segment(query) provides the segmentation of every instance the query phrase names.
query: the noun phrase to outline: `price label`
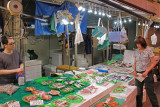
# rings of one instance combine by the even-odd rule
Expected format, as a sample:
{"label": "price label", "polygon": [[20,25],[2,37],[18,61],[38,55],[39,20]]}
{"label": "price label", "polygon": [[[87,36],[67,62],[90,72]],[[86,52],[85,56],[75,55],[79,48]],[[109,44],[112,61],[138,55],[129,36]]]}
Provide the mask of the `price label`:
{"label": "price label", "polygon": [[43,100],[31,100],[30,102],[30,106],[43,105],[43,103],[44,105]]}
{"label": "price label", "polygon": [[8,107],[20,107],[20,105],[19,101],[16,101],[16,102],[9,104],[8,103]]}

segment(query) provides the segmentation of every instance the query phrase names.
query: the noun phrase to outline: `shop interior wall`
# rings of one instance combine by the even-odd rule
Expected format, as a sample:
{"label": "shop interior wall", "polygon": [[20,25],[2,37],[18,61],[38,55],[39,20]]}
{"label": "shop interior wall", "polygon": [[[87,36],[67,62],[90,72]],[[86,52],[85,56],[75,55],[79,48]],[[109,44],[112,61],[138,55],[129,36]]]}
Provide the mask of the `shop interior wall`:
{"label": "shop interior wall", "polygon": [[28,49],[30,50],[34,50],[37,55],[38,55],[38,59],[39,59],[40,61],[41,59],[43,64],[47,64],[51,63],[51,57],[50,55],[51,51],[56,50],[61,48],[60,44],[59,46],[59,41],[58,37],[57,37],[54,35],[46,36],[48,35],[44,36],[38,37],[40,39],[35,39],[35,36],[32,36],[31,39],[27,39],[27,42],[25,46],[25,49],[26,53]]}

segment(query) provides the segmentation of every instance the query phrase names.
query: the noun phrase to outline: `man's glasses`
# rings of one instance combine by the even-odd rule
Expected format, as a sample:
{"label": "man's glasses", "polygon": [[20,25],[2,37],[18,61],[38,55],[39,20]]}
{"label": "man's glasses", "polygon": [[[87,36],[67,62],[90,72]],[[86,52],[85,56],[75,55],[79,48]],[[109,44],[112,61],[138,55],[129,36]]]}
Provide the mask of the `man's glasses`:
{"label": "man's glasses", "polygon": [[14,45],[16,43],[14,42],[11,43],[7,45]]}

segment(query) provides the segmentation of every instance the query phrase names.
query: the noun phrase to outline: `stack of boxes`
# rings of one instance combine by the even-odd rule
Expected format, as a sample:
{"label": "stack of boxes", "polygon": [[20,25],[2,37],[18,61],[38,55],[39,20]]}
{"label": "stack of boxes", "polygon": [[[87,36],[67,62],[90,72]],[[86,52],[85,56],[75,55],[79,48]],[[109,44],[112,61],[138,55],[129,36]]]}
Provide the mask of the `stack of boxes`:
{"label": "stack of boxes", "polygon": [[25,81],[30,81],[35,79],[39,77],[43,77],[42,76],[41,68],[42,62],[41,60],[29,60],[24,62],[25,66],[25,70],[24,68],[25,72]]}
{"label": "stack of boxes", "polygon": [[136,102],[137,88],[136,86],[127,86],[127,87],[123,93],[117,93],[111,92],[110,95],[111,96],[113,97],[125,99],[125,102],[122,107],[136,107]]}

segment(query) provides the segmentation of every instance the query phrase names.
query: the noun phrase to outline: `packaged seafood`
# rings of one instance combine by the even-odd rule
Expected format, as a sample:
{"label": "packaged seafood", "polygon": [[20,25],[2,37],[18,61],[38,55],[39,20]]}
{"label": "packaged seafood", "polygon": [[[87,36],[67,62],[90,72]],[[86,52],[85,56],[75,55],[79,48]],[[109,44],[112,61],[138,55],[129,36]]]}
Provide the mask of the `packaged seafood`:
{"label": "packaged seafood", "polygon": [[52,83],[54,84],[50,85],[51,88],[56,89],[65,87],[67,85],[65,85],[61,83]]}
{"label": "packaged seafood", "polygon": [[48,94],[55,95],[57,95],[61,96],[59,91],[53,90],[52,90],[48,92]]}
{"label": "packaged seafood", "polygon": [[78,103],[82,102],[83,98],[82,96],[75,94],[68,94],[64,97],[72,103]]}
{"label": "packaged seafood", "polygon": [[69,85],[73,84],[75,81],[71,80],[68,80],[64,82],[64,84]]}
{"label": "packaged seafood", "polygon": [[79,88],[81,88],[85,86],[86,85],[80,82],[78,82],[74,84],[74,87]]}
{"label": "packaged seafood", "polygon": [[60,99],[58,99],[53,101],[52,100],[52,104],[55,106],[64,107],[69,107],[70,103],[69,101]]}
{"label": "packaged seafood", "polygon": [[40,84],[44,85],[48,85],[54,82],[52,81],[54,80],[48,80],[46,81],[42,81],[42,83]]}
{"label": "packaged seafood", "polygon": [[25,90],[28,91],[34,91],[37,90],[33,87],[26,87]]}
{"label": "packaged seafood", "polygon": [[83,89],[84,90],[79,91],[82,93],[87,93],[94,94],[97,90],[98,89],[94,86],[92,85],[88,87]]}
{"label": "packaged seafood", "polygon": [[72,92],[74,89],[73,87],[64,87],[66,88],[62,88],[60,91],[64,93]]}
{"label": "packaged seafood", "polygon": [[26,96],[25,96],[21,99],[24,101],[29,103],[31,100],[37,100],[41,98],[36,95],[28,95]]}
{"label": "packaged seafood", "polygon": [[45,100],[51,100],[52,98],[52,96],[50,95],[42,95],[42,99]]}

